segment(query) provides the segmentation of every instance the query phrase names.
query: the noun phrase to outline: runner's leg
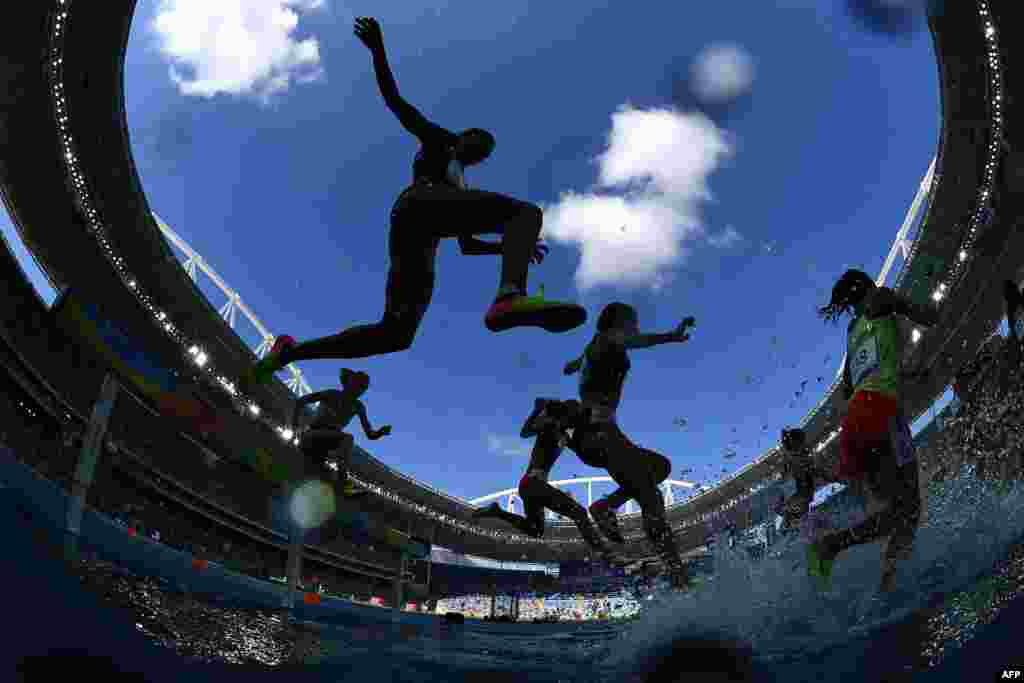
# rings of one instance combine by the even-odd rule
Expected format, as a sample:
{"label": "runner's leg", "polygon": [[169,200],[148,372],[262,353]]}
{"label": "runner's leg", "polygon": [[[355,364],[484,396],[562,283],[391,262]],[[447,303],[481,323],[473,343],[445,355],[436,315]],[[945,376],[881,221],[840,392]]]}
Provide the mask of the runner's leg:
{"label": "runner's leg", "polygon": [[[666,519],[663,495],[658,488],[658,478],[663,468],[657,460],[638,457],[637,449],[614,425],[608,452],[608,470],[610,475],[629,496],[637,501],[641,508],[644,529],[648,539],[674,574],[684,574],[684,567],[676,545],[673,532]],[[636,467],[637,461],[644,465]]]}
{"label": "runner's leg", "polygon": [[606,547],[591,523],[585,508],[570,496],[564,492],[546,482],[535,480],[530,486],[529,490],[531,501],[535,501],[534,505],[551,510],[572,520],[579,530],[581,535],[590,547],[601,552],[606,551]]}
{"label": "runner's leg", "polygon": [[[642,462],[650,470],[657,486],[661,484],[671,475],[671,463],[668,458],[656,452],[634,445],[638,453],[637,467]],[[604,498],[604,504],[613,509],[617,509],[626,503],[631,497],[624,489],[620,487]]]}
{"label": "runner's leg", "polygon": [[543,212],[538,206],[497,193],[478,190],[461,190],[440,186],[432,186],[411,191],[403,208],[402,220],[408,220],[416,224],[416,229],[431,231],[434,238],[467,237],[486,234],[501,234],[503,247],[500,286],[522,293],[526,292],[528,269],[543,224]]}
{"label": "runner's leg", "polygon": [[345,359],[360,358],[402,351],[410,347],[432,298],[435,279],[433,265],[436,254],[436,244],[425,244],[419,240],[403,245],[403,235],[392,232],[391,266],[388,275],[385,296],[385,310],[381,320],[376,323],[351,327],[337,334],[304,342],[282,352],[280,361],[284,366],[294,361],[332,358]]}

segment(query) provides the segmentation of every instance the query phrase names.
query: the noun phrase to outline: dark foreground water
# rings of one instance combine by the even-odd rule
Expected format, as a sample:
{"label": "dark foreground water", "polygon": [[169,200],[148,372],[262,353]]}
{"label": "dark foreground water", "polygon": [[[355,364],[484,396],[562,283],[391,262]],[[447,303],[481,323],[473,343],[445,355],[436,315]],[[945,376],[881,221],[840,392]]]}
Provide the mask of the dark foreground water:
{"label": "dark foreground water", "polygon": [[[719,551],[715,579],[692,596],[655,596],[638,621],[623,625],[544,626],[475,623],[449,627],[430,616],[405,615],[393,623],[388,611],[346,605],[299,612],[297,616],[320,641],[316,664],[272,670],[189,661],[167,647],[159,647],[128,611],[105,607],[57,557],[60,492],[37,489],[7,462],[0,470],[0,534],[4,535],[0,572],[5,592],[5,627],[0,639],[0,678],[20,667],[22,680],[53,681],[72,672],[78,680],[227,681],[239,680],[382,681],[659,681],[976,681],[1001,680],[1004,668],[1024,668],[1024,600],[1011,600],[1024,583],[1012,576],[1000,585],[1006,606],[990,625],[976,623],[994,592],[986,576],[1018,547],[1024,533],[1024,490],[991,488],[965,477],[933,491],[915,554],[902,573],[895,594],[881,601],[874,590],[879,568],[879,546],[854,549],[836,565],[832,590],[823,594],[806,582],[799,544],[782,545],[758,564],[728,550]],[[166,573],[177,584],[191,579],[184,562],[178,567],[166,548],[149,548],[147,557],[118,530],[92,517],[82,527],[101,555],[140,574]],[[275,597],[253,580],[210,571],[193,590],[224,596],[220,606],[236,612],[266,607]]]}

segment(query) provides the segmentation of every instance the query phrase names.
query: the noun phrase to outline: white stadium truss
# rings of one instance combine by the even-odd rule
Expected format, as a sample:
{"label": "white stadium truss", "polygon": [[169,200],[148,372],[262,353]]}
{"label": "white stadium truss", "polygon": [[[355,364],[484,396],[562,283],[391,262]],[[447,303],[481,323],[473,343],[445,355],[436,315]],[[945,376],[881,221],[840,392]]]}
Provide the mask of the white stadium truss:
{"label": "white stadium truss", "polygon": [[[256,315],[243,303],[241,295],[235,290],[229,287],[208,262],[158,216],[154,213],[154,219],[165,238],[185,256],[182,266],[194,283],[197,278],[197,269],[207,276],[224,295],[226,300],[219,310],[220,315],[234,330],[236,322],[236,311],[240,311],[255,329],[262,342],[254,351],[258,358],[262,358],[273,345],[275,335],[271,334]],[[285,383],[292,392],[301,396],[312,392],[302,373],[293,363],[285,368],[291,375]]]}
{"label": "white stadium truss", "polygon": [[[556,487],[576,485],[587,485],[587,508],[593,501],[593,483],[609,483],[614,485],[614,480],[608,476],[596,476],[592,477],[580,477],[547,482]],[[518,488],[511,488],[468,501],[472,505],[477,505],[502,498],[507,496],[505,510],[514,511],[514,501],[519,499]],[[660,485],[663,490],[666,505],[670,505],[675,502],[672,486],[676,486],[691,489],[699,487],[695,482],[668,479]],[[625,505],[627,514],[631,512],[632,500]],[[548,511],[549,518],[556,516]]]}

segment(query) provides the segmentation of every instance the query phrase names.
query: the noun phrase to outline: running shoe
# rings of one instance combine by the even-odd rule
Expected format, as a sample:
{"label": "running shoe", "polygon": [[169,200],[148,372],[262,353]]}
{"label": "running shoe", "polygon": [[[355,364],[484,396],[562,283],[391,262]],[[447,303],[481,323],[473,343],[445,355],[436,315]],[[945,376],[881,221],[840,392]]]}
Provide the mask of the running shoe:
{"label": "running shoe", "polygon": [[547,300],[541,295],[530,296],[524,293],[501,297],[492,304],[485,316],[485,325],[491,332],[500,332],[516,327],[533,326],[555,333],[567,332],[585,323],[587,318],[586,310],[580,304]]}
{"label": "running shoe", "polygon": [[624,544],[625,540],[621,534],[615,512],[607,505],[607,501],[602,499],[597,501],[590,505],[589,511],[597,526],[606,537],[616,543]]}
{"label": "running shoe", "polygon": [[242,393],[250,393],[255,386],[268,383],[276,372],[283,368],[286,364],[281,362],[281,354],[287,348],[294,347],[296,343],[295,339],[285,334],[277,337],[270,351],[244,374],[239,382]]}

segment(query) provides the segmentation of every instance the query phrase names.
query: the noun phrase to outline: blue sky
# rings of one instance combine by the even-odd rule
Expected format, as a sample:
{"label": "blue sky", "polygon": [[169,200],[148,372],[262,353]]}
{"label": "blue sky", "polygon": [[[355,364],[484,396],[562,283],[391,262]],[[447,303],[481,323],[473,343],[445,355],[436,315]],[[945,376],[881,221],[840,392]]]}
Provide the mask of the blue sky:
{"label": "blue sky", "polygon": [[[684,316],[695,315],[699,324],[689,344],[636,351],[619,417],[631,438],[672,458],[675,477],[711,481],[755,458],[819,399],[843,354],[843,334],[814,317],[836,277],[849,266],[877,273],[935,151],[939,125],[937,70],[928,33],[897,40],[863,31],[834,0],[784,0],[768,4],[729,0],[705,4],[609,2],[605,6],[542,2],[433,2],[411,11],[406,3],[254,0],[236,3],[143,0],[139,4],[128,50],[126,80],[128,119],[136,161],[152,208],[215,268],[272,331],[306,339],[379,318],[383,304],[388,210],[409,179],[416,145],[380,101],[368,53],[350,31],[355,15],[378,16],[401,93],[431,119],[451,129],[482,126],[497,135],[497,151],[484,165],[467,171],[467,183],[545,205],[550,256],[531,271],[531,289],[543,283],[549,296],[580,299],[595,318],[602,304],[619,299],[637,305],[643,329],[666,331]],[[411,351],[347,364],[373,377],[366,401],[373,424],[392,423],[393,435],[365,447],[388,464],[460,497],[473,498],[516,485],[531,445],[516,433],[535,396],[574,396],[576,382],[559,371],[587,343],[594,324],[561,336],[526,329],[490,335],[481,320],[497,286],[498,258],[461,256],[453,242],[441,246],[435,299]],[[691,69],[710,55],[711,86],[736,86],[739,97],[695,114]],[[300,364],[313,389],[334,385],[341,362],[314,361]],[[567,453],[553,476],[599,475]],[[219,308],[225,297],[200,275],[200,286]],[[255,337],[241,317],[238,331],[255,344]]]}

